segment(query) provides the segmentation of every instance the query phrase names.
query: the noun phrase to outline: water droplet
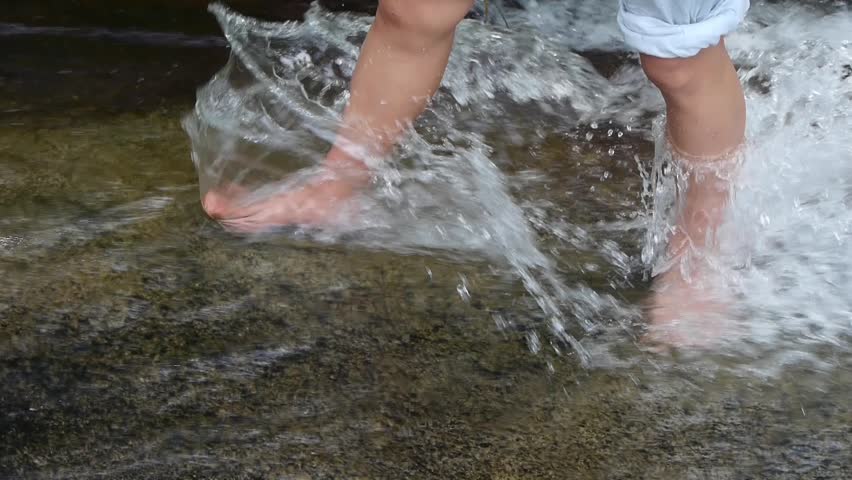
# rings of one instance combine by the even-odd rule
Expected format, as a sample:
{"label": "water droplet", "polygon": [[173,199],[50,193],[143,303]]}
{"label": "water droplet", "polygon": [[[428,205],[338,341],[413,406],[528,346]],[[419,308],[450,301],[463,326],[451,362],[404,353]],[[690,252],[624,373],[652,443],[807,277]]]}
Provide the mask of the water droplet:
{"label": "water droplet", "polygon": [[592,122],[590,125],[591,128],[593,129],[597,129],[598,127],[598,123],[596,122]]}
{"label": "water droplet", "polygon": [[529,349],[533,353],[537,353],[541,350],[541,345],[540,340],[536,332],[530,332],[527,336],[527,341]]}
{"label": "water droplet", "polygon": [[607,132],[607,136],[610,137],[613,135],[614,131],[613,129],[609,129]]}
{"label": "water droplet", "polygon": [[591,132],[590,132],[586,134],[585,137],[587,141],[591,141],[594,136]]}
{"label": "water droplet", "polygon": [[509,325],[508,323],[502,315],[498,313],[494,313],[492,316],[495,322],[495,324],[499,330],[505,330]]}
{"label": "water droplet", "polygon": [[294,61],[297,67],[304,67],[311,64],[312,60],[309,54],[305,51],[301,51],[295,56]]}
{"label": "water droplet", "polygon": [[610,149],[609,147],[608,154],[609,156],[613,156],[615,153],[615,149],[611,147]]}
{"label": "water droplet", "polygon": [[471,297],[470,292],[469,292],[467,280],[465,276],[461,274],[459,274],[460,283],[457,286],[457,291],[463,301],[469,304]]}

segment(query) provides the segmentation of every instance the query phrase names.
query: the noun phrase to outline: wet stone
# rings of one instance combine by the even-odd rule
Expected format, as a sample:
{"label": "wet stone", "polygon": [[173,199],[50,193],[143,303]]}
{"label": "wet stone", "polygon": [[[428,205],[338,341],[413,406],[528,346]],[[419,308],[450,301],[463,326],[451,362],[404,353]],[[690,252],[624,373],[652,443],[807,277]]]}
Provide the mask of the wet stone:
{"label": "wet stone", "polygon": [[[287,236],[256,241],[229,234],[203,215],[187,139],[178,122],[194,100],[193,86],[208,79],[228,56],[222,45],[140,45],[49,36],[4,41],[0,93],[0,273],[0,478],[258,479],[417,478],[431,479],[718,478],[842,479],[852,477],[848,353],[827,350],[837,364],[831,374],[806,366],[759,379],[648,355],[630,328],[618,330],[600,354],[612,364],[583,368],[572,351],[547,335],[547,321],[519,282],[490,259],[468,252],[411,253],[323,243]],[[501,131],[484,134],[486,142],[505,154],[501,168],[527,194],[561,207],[542,213],[544,222],[569,212],[577,225],[619,220],[641,202],[640,167],[633,157],[649,158],[654,150],[646,134],[614,125],[584,126],[540,136],[527,132],[511,143]],[[542,231],[541,247],[553,255],[561,276],[638,305],[648,295],[648,284],[609,269],[598,250],[562,246]],[[141,3],[76,2],[82,15],[92,7],[104,18],[143,15],[114,27],[166,28],[184,17],[141,13]],[[63,22],[73,17],[65,3],[31,2],[2,15],[43,15],[54,6]],[[601,73],[619,66],[622,59],[588,55]],[[617,237],[619,249],[636,256],[636,232]],[[203,4],[185,1],[170,7],[202,12]],[[540,352],[530,352],[531,334],[539,333]],[[469,300],[459,294],[460,277],[466,278]],[[245,2],[245,8],[260,8],[264,2]],[[57,81],[56,70],[72,69]]]}
{"label": "wet stone", "polygon": [[[786,478],[843,478],[848,475],[850,412],[842,388],[850,379],[838,375],[819,398],[805,395],[800,372],[745,391],[735,378],[681,379],[637,366],[624,371],[582,370],[572,357],[529,352],[525,328],[496,328],[493,311],[515,320],[529,315],[520,288],[493,274],[486,262],[459,263],[432,257],[317,245],[294,240],[248,243],[223,232],[201,214],[182,132],[169,114],[126,115],[105,124],[97,115],[86,125],[55,126],[32,137],[13,126],[0,133],[24,173],[32,161],[49,158],[60,168],[68,157],[100,166],[74,182],[15,187],[16,208],[38,213],[42,197],[60,223],[20,223],[14,228],[26,241],[0,259],[7,278],[0,314],[0,426],[6,433],[0,443],[0,465],[5,476],[26,478],[48,471],[72,478],[94,475],[110,478],[521,478],[686,478],[711,472],[723,479],[742,474]],[[541,143],[537,166],[560,178],[583,176],[577,165],[613,171],[613,195],[630,182],[633,167],[596,152],[594,144],[564,163],[565,141],[555,137]],[[465,302],[457,293],[459,274],[464,275],[477,302]],[[136,220],[122,224],[107,212],[119,208]],[[629,136],[625,145],[642,152],[649,146]],[[159,175],[121,174],[132,165]],[[145,202],[149,197],[169,197],[169,202]],[[143,131],[147,141],[133,141]]]}

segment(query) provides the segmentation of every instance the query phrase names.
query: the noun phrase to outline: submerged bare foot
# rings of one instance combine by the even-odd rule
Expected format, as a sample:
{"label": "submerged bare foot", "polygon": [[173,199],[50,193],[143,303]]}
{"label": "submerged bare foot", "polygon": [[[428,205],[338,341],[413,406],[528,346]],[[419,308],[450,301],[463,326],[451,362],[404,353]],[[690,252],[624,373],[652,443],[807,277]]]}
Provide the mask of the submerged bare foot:
{"label": "submerged bare foot", "polygon": [[304,183],[290,190],[261,199],[252,201],[245,191],[233,186],[213,189],[207,192],[202,199],[202,206],[207,214],[230,230],[245,233],[254,233],[287,226],[320,227],[339,225],[347,220],[347,212],[351,211],[351,201],[369,180],[365,171],[347,172],[324,171]]}
{"label": "submerged bare foot", "polygon": [[718,346],[730,332],[729,303],[725,298],[719,285],[712,285],[713,281],[703,272],[696,278],[685,278],[680,269],[674,268],[654,279],[654,290],[648,305],[649,323],[645,341],[663,350],[670,348],[699,349],[708,349]]}
{"label": "submerged bare foot", "polygon": [[724,338],[733,335],[730,317],[730,297],[718,272],[707,260],[718,250],[716,231],[722,223],[731,194],[732,180],[736,174],[741,156],[736,152],[713,159],[678,158],[688,177],[685,203],[678,219],[675,233],[669,240],[669,258],[675,259],[674,265],[654,280],[653,293],[648,305],[649,327],[646,340],[659,346],[693,349],[705,349],[718,346]]}

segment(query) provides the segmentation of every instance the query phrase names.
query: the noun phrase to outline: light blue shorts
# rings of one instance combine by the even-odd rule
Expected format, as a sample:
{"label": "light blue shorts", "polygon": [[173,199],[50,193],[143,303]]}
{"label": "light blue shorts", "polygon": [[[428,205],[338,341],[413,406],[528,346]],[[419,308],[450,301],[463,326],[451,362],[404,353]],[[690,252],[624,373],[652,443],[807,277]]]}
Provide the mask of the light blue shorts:
{"label": "light blue shorts", "polygon": [[702,49],[717,44],[722,37],[734,31],[745,16],[749,6],[749,0],[620,0],[618,15],[618,22],[628,45],[642,53],[662,58],[684,58],[694,56]]}

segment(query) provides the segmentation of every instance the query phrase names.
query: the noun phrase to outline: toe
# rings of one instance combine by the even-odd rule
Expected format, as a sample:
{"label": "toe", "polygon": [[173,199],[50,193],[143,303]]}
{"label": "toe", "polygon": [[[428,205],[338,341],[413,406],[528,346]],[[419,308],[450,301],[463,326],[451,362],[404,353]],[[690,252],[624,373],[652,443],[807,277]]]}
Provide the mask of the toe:
{"label": "toe", "polygon": [[230,208],[230,201],[223,195],[215,190],[211,190],[204,195],[201,202],[203,208],[207,215],[214,219],[219,220],[225,219]]}

